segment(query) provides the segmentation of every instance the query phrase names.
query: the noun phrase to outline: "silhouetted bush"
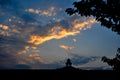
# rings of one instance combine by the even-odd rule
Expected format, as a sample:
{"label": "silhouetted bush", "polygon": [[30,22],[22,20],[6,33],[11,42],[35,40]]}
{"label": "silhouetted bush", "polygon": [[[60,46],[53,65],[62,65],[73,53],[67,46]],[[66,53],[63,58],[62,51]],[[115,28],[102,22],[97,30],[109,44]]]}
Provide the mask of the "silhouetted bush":
{"label": "silhouetted bush", "polygon": [[113,68],[113,70],[118,71],[120,71],[120,48],[118,48],[115,58],[111,59],[110,59],[105,56],[102,57],[102,61],[108,63],[108,65],[112,66]]}

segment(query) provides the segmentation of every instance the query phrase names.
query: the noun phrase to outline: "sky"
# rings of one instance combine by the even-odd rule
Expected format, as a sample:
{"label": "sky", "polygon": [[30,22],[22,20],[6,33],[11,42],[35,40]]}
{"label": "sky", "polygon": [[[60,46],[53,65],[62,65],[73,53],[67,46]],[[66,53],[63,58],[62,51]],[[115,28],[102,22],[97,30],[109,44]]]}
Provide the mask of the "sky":
{"label": "sky", "polygon": [[64,67],[66,62],[67,58],[70,58],[74,66],[78,68],[87,68],[85,69],[91,68],[95,68],[106,69],[110,68],[107,64],[102,62],[101,59],[102,56],[106,56],[110,58],[114,58],[118,47],[120,47],[120,37],[117,33],[113,32],[105,27],[100,25],[100,22],[98,22],[93,18],[95,17],[84,17],[77,14],[70,16],[64,11],[69,7],[73,7],[72,3],[79,0],[23,0],[0,0],[0,69],[54,69],[62,67]]}

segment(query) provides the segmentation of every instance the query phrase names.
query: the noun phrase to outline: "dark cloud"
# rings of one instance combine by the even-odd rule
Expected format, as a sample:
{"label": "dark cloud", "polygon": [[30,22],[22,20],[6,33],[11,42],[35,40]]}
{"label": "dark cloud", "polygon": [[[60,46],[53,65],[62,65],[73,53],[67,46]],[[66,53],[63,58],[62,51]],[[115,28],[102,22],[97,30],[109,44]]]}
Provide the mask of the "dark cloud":
{"label": "dark cloud", "polygon": [[46,64],[47,63],[42,63],[35,61],[34,60],[34,64],[29,64],[32,68],[33,69],[55,69],[60,68],[66,66],[63,64],[61,64],[61,62],[48,63]]}
{"label": "dark cloud", "polygon": [[70,22],[72,21],[66,20],[61,20],[61,21],[56,23],[56,25],[61,25],[63,28],[68,29],[72,27],[71,23]]}
{"label": "dark cloud", "polygon": [[[66,64],[65,64],[67,59],[66,59],[59,61],[48,64],[50,63],[47,64],[41,63],[36,62],[34,65],[31,65],[33,69],[37,69],[35,68],[40,69],[50,69],[61,68],[66,66]],[[83,56],[75,55],[71,58],[70,58],[73,65],[74,66],[86,64],[90,62],[93,62],[99,59],[100,59],[100,57],[94,56],[89,57]],[[106,68],[103,66],[101,67],[84,67],[81,69],[92,69],[96,70],[101,69],[102,70]],[[108,66],[107,69],[109,69]],[[79,66],[78,68],[80,68]]]}
{"label": "dark cloud", "polygon": [[81,67],[81,69],[86,70],[112,70],[112,68],[111,67],[107,67],[101,66],[103,67]]}
{"label": "dark cloud", "polygon": [[30,69],[32,68],[28,65],[22,64],[18,64],[14,66],[0,66],[0,70],[3,69]]}
{"label": "dark cloud", "polygon": [[16,38],[13,38],[4,36],[0,36],[0,65],[1,67],[4,66],[14,65],[18,63],[21,59],[20,55],[18,55],[18,52],[22,50],[24,50],[24,46],[28,44],[27,43]]}
{"label": "dark cloud", "polygon": [[[15,10],[16,11],[19,7],[20,6],[18,2],[15,0],[0,0],[0,9],[2,9],[4,11],[10,12],[11,10],[11,12]],[[22,6],[21,5],[21,7],[22,7]]]}
{"label": "dark cloud", "polygon": [[23,64],[19,64],[12,67],[14,69],[30,69],[32,68],[28,65]]}
{"label": "dark cloud", "polygon": [[37,21],[35,18],[35,15],[29,14],[23,14],[21,17],[21,18],[24,22],[31,23],[32,22],[33,23]]}
{"label": "dark cloud", "polygon": [[[74,54],[71,54],[71,58],[70,58],[72,63],[74,66],[86,64],[90,62],[93,62],[98,60],[99,59],[101,58],[97,56],[92,56],[86,57],[88,56],[82,56]],[[67,59],[65,60],[63,60],[58,63],[62,64],[66,64],[65,63]]]}
{"label": "dark cloud", "polygon": [[71,59],[75,66],[76,65],[80,65],[88,63],[92,61],[95,61],[101,58],[97,56],[92,56],[88,57],[84,56],[74,55],[73,56]]}
{"label": "dark cloud", "polygon": [[2,6],[6,5],[10,5],[11,4],[11,0],[0,0],[0,5]]}
{"label": "dark cloud", "polygon": [[9,23],[7,22],[6,21],[11,18],[12,20],[13,16],[20,18],[18,17],[22,14],[23,14],[24,11],[23,8],[24,10],[23,6],[21,6],[20,2],[19,4],[17,0],[0,0],[0,16],[2,21],[0,22],[7,24]]}

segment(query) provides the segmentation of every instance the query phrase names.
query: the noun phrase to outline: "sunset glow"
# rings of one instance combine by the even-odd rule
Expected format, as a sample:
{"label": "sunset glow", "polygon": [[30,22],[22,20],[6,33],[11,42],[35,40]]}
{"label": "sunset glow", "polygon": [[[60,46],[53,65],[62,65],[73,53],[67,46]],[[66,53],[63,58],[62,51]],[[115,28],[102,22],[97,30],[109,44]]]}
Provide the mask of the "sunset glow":
{"label": "sunset glow", "polygon": [[117,48],[120,47],[120,39],[119,35],[108,29],[103,26],[100,25],[100,22],[97,22],[93,16],[89,17],[81,16],[77,14],[70,16],[64,11],[69,7],[73,7],[72,3],[77,0],[0,0],[0,69],[21,69],[25,68],[36,69],[55,69],[59,67],[64,67],[66,61],[69,57],[73,62],[73,66],[80,68],[81,67],[90,67],[99,68],[97,67],[103,68],[101,69],[108,67],[109,66],[100,61],[102,56],[114,57]]}

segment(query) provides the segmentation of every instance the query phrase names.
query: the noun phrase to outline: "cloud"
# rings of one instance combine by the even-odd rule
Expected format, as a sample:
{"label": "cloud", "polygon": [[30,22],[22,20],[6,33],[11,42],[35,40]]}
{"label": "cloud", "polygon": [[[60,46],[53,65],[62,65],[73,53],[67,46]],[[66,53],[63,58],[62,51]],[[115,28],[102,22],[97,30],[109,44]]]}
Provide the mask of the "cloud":
{"label": "cloud", "polygon": [[61,45],[59,47],[63,49],[69,51],[67,50],[71,50],[75,47],[71,46]]}
{"label": "cloud", "polygon": [[80,65],[87,64],[91,62],[97,61],[97,60],[101,58],[96,56],[91,56],[87,57],[85,56],[73,55],[71,59],[74,65]]}
{"label": "cloud", "polygon": [[[1,11],[0,15],[6,15],[7,13],[7,17],[9,14],[10,16],[14,14],[14,15],[19,11],[17,10],[23,7],[21,6],[20,6],[18,2],[15,0],[0,0],[0,13]],[[15,12],[16,12],[16,13],[15,14]]]}
{"label": "cloud", "polygon": [[[90,25],[89,26],[94,23],[97,22],[93,19],[89,19],[83,22],[77,22],[74,20],[71,21],[66,23],[60,24],[63,22],[61,21],[62,22],[53,23],[51,27],[43,27],[41,32],[44,32],[42,31],[46,32],[45,29],[47,29],[47,32],[48,33],[44,33],[47,35],[40,36],[38,35],[42,35],[40,34],[35,35],[33,34],[31,35],[29,40],[27,41],[30,43],[36,45],[40,45],[45,42],[53,39],[60,39],[70,36],[74,36],[80,33],[81,30],[85,30],[91,27],[86,27],[86,25]],[[69,22],[74,22],[72,24]],[[70,25],[66,27],[65,25]]]}
{"label": "cloud", "polygon": [[[31,24],[28,23],[31,22],[35,22],[35,20],[32,15],[26,16],[23,14],[18,14],[16,17],[16,15],[9,18],[9,15],[5,14],[8,12],[12,12],[11,11],[7,11],[7,8],[5,12],[1,11],[4,13],[5,13],[2,17],[4,17],[4,18],[3,22],[1,22],[5,24],[0,24],[0,45],[1,43],[0,48],[0,61],[1,61],[3,62],[0,62],[0,66],[1,68],[3,67],[8,68],[15,65],[19,63],[21,64],[21,63],[23,64],[34,63],[34,61],[42,62],[43,61],[41,57],[42,56],[28,56],[32,54],[35,55],[34,53],[39,53],[39,50],[34,46],[31,47],[31,44],[28,43],[26,39],[28,38],[26,36],[30,37],[29,36],[31,31],[31,34],[33,30],[32,30],[34,26]],[[14,11],[13,12],[14,14]],[[32,53],[29,53],[30,52]]]}
{"label": "cloud", "polygon": [[0,23],[0,28],[4,30],[8,30],[10,28],[8,26],[1,24]]}
{"label": "cloud", "polygon": [[77,40],[78,39],[73,39],[73,42],[76,42]]}
{"label": "cloud", "polygon": [[[42,44],[47,41],[54,39],[61,39],[70,35],[74,35],[80,32],[78,30],[77,32],[73,30],[71,31],[72,30],[67,30],[62,28],[59,26],[57,26],[57,27],[53,29],[54,30],[56,31],[51,32],[52,30],[50,30],[50,34],[46,35],[47,36],[42,36],[32,35],[28,41],[30,43],[35,44],[33,45],[38,45]],[[58,31],[58,32],[57,33],[57,31]]]}
{"label": "cloud", "polygon": [[0,66],[0,70],[5,69],[5,70],[8,69],[32,69],[29,65],[23,64],[16,64],[18,65],[10,66]]}
{"label": "cloud", "polygon": [[38,62],[40,63],[37,62],[33,64],[31,64],[29,65],[33,68],[31,69],[55,69],[63,67],[63,64],[59,64],[59,62],[49,63],[45,64],[47,63],[42,63]]}
{"label": "cloud", "polygon": [[9,31],[9,26],[2,24],[0,24],[0,35],[9,36],[9,34],[8,29]]}
{"label": "cloud", "polygon": [[[80,21],[80,19],[76,19],[79,17],[69,17],[71,18],[65,17],[68,19],[59,18],[61,19],[54,17],[58,15],[61,10],[61,8],[57,8],[56,6],[48,6],[48,8],[46,10],[31,8],[26,9],[26,12],[22,6],[18,7],[16,6],[21,4],[19,3],[17,3],[13,0],[0,0],[0,14],[1,18],[0,25],[0,63],[1,68],[3,66],[14,66],[18,64],[24,64],[26,65],[31,64],[30,66],[32,66],[32,64],[35,64],[33,67],[39,63],[38,67],[42,66],[47,67],[46,65],[48,65],[53,66],[45,62],[40,54],[40,50],[37,47],[44,43],[53,39],[57,39],[56,40],[64,38],[71,36],[74,36],[78,34],[83,30],[90,28],[91,24],[95,23],[95,20],[91,18],[83,21]],[[52,17],[52,19],[54,18],[54,21],[49,23],[49,22],[43,20],[43,19],[46,19],[46,17]],[[73,48],[72,46],[64,46],[64,48],[67,47],[68,50]],[[45,25],[42,25],[41,22],[42,20],[45,22]],[[17,5],[12,5],[15,3]],[[39,14],[40,15],[35,15],[35,14]],[[75,41],[75,40],[76,39],[72,40]],[[90,25],[89,27],[87,26]],[[57,65],[56,62],[55,64]],[[55,66],[54,63],[53,65]],[[44,18],[41,18],[42,17]],[[50,19],[51,21],[51,18]]]}
{"label": "cloud", "polygon": [[34,60],[35,60],[41,63],[44,63],[44,61],[41,57],[40,54],[36,54],[38,53],[34,54],[29,54],[28,58],[26,58],[30,60],[28,61],[33,61],[34,64]]}
{"label": "cloud", "polygon": [[102,70],[106,69],[110,69],[110,65],[109,67],[105,62],[104,64],[101,60],[101,57],[97,56],[87,56],[89,57],[85,56],[80,56],[75,54],[71,54],[72,58],[71,56],[71,60],[73,64],[73,65],[79,68],[88,70],[92,69],[90,70],[95,69],[93,70],[97,69],[95,70],[101,69]]}
{"label": "cloud", "polygon": [[43,10],[37,9],[29,8],[24,11],[26,11],[30,13],[39,14],[45,16],[55,16],[57,11],[57,9],[56,8],[52,6],[53,7],[48,8],[48,10]]}
{"label": "cloud", "polygon": [[[43,60],[40,55],[39,52],[36,47],[31,47],[30,48],[31,44],[29,44],[23,40],[21,40],[21,39],[9,36],[0,36],[0,45],[1,43],[0,48],[0,67],[3,68],[1,67],[11,68],[11,67],[16,65],[19,64],[25,64],[25,65],[36,62],[43,63]],[[30,49],[31,48],[33,49]],[[30,52],[32,53],[29,53]]]}
{"label": "cloud", "polygon": [[[97,56],[82,56],[75,54],[71,54],[71,59],[70,57],[72,64],[72,66],[82,69],[87,70],[111,70],[111,67],[101,61],[101,57]],[[58,62],[58,64],[61,64],[63,66],[65,66],[65,61],[66,63],[67,59],[65,59]]]}
{"label": "cloud", "polygon": [[[39,51],[38,52],[37,46],[38,46],[46,42],[47,41],[54,39],[61,39],[69,36],[73,36],[78,34],[80,33],[79,29],[74,27],[75,23],[74,24],[70,24],[73,20],[68,21],[66,20],[49,24],[47,24],[44,26],[39,26],[35,24],[34,24],[25,23],[30,20],[26,20],[20,21],[17,16],[17,18],[15,18],[19,20],[9,20],[9,22],[13,25],[9,25],[9,26],[1,24],[1,27],[2,31],[10,35],[2,35],[1,33],[0,46],[0,54],[1,56],[0,61],[3,61],[1,62],[0,63],[1,68],[3,64],[4,68],[6,66],[14,66],[18,64],[22,64],[24,63],[26,65],[30,64],[31,67],[33,63],[34,64],[33,68],[44,68],[42,67],[50,68],[46,66],[48,65],[52,67],[54,66],[55,66],[55,64],[52,66],[52,64],[46,64],[42,58]],[[72,48],[68,48],[66,49],[70,49]],[[39,63],[39,65],[36,64]],[[7,55],[9,56],[6,56]]]}
{"label": "cloud", "polygon": [[0,66],[4,65],[2,66],[7,65],[13,65],[17,63],[18,63],[21,58],[21,56],[17,54],[19,51],[23,50],[25,45],[27,45],[29,44],[16,38],[4,36],[0,36],[0,45],[1,43],[0,48],[0,56],[1,58],[0,59],[1,63],[0,61]]}
{"label": "cloud", "polygon": [[30,69],[32,68],[28,65],[23,64],[19,64],[14,66],[13,65],[12,69]]}
{"label": "cloud", "polygon": [[18,28],[18,27],[13,26],[9,25],[0,24],[0,35],[3,36],[14,36],[15,38],[14,34],[18,35],[19,33],[20,35],[20,32]]}
{"label": "cloud", "polygon": [[25,13],[23,14],[20,16],[19,16],[25,23],[29,22],[27,23],[33,23],[37,21],[35,18],[35,15]]}
{"label": "cloud", "polygon": [[11,0],[0,0],[0,5],[2,6],[11,4]]}

